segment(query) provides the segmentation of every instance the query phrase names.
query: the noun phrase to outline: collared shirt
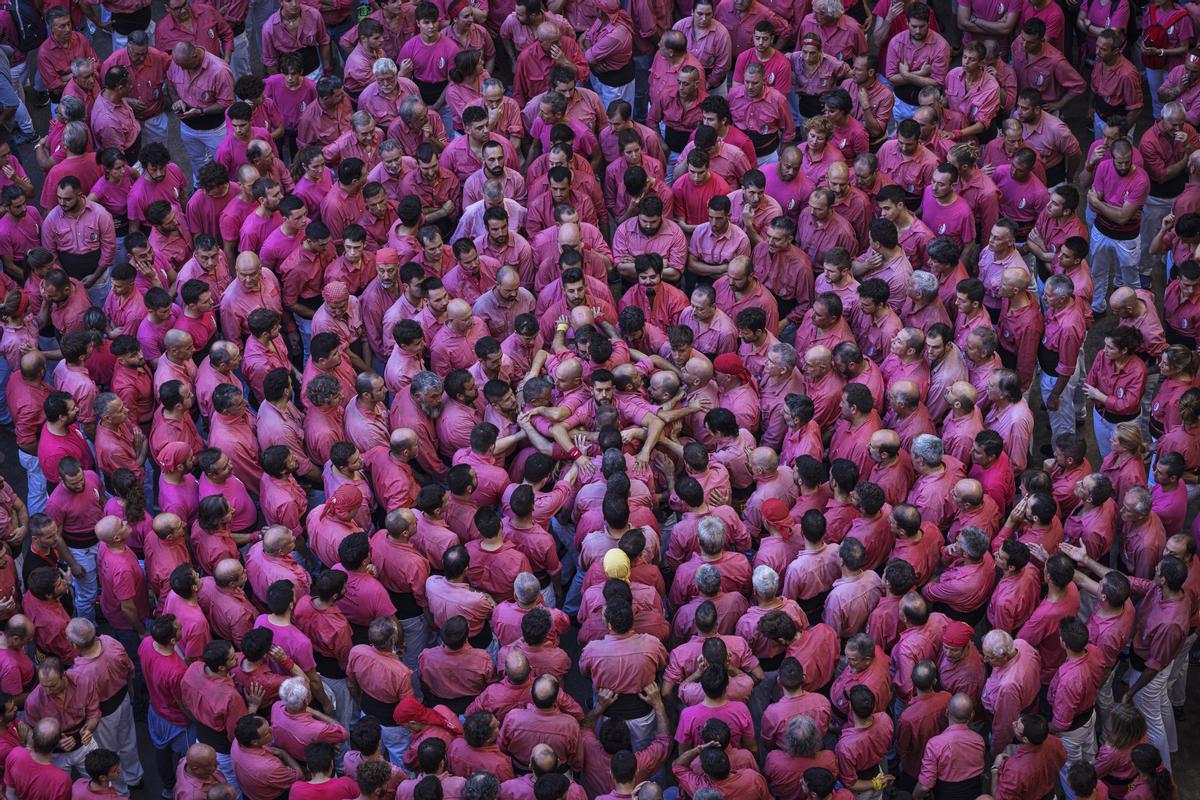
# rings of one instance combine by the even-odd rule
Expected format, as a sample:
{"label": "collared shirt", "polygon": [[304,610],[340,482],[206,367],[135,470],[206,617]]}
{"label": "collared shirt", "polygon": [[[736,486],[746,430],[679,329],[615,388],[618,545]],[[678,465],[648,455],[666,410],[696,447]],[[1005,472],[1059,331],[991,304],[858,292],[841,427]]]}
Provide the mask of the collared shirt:
{"label": "collared shirt", "polygon": [[211,52],[206,52],[200,65],[192,70],[185,70],[173,62],[167,70],[167,79],[181,101],[191,108],[203,109],[218,104],[227,107],[233,103],[233,78],[229,66]]}

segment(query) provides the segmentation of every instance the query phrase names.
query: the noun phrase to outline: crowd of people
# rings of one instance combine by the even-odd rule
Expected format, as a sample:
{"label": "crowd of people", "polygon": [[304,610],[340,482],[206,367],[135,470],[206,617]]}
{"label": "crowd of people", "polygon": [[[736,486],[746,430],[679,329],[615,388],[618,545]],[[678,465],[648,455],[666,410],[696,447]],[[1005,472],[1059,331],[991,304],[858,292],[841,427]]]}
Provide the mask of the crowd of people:
{"label": "crowd of people", "polygon": [[[14,1],[0,11],[0,420],[14,435],[26,494],[0,480],[0,761],[9,800],[78,800],[146,794],[147,769],[174,800],[598,800],[925,800],[1176,800],[1172,768],[1200,615],[1200,355],[1200,5],[1120,0],[970,0],[934,9],[919,0],[595,0],[166,1],[44,2]],[[143,766],[136,731],[143,718],[154,758]]]}

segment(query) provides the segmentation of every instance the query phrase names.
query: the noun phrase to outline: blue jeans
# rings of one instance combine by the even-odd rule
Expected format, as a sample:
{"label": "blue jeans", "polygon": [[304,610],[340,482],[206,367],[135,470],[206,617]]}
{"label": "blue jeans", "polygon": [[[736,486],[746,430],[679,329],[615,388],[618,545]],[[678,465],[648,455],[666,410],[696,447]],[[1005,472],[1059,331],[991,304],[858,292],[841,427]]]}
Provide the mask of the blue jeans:
{"label": "blue jeans", "polygon": [[18,448],[18,455],[21,466],[26,470],[27,478],[27,494],[26,501],[29,515],[44,512],[47,501],[47,484],[37,456],[28,454]]}
{"label": "blue jeans", "polygon": [[8,407],[7,398],[7,385],[11,372],[11,368],[6,358],[0,357],[0,423],[5,425],[12,424],[13,420]]}
{"label": "blue jeans", "polygon": [[636,70],[635,84],[634,115],[635,120],[645,123],[649,105],[649,76],[654,57],[654,53],[643,55],[634,55],[633,59]]}
{"label": "blue jeans", "polygon": [[84,578],[74,578],[76,612],[77,616],[82,617],[94,622],[95,618],[94,608],[98,595],[98,575],[97,564],[98,544],[87,548],[68,548],[76,562],[85,572]]}

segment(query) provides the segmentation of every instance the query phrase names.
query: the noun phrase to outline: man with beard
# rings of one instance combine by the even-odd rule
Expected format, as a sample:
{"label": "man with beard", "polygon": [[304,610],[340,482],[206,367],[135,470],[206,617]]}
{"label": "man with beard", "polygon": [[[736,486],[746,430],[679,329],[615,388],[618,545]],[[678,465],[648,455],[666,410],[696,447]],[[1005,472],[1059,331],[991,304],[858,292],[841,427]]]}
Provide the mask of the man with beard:
{"label": "man with beard", "polygon": [[622,280],[636,280],[635,265],[635,256],[640,253],[660,253],[665,260],[663,276],[668,281],[678,280],[687,266],[688,256],[688,242],[681,228],[675,221],[663,217],[663,202],[657,195],[649,194],[638,201],[636,217],[624,220],[615,231],[613,242],[613,260]]}
{"label": "man with beard", "polygon": [[[523,205],[527,203],[528,194],[525,180],[521,172],[509,166],[506,150],[497,137],[485,140],[480,148],[482,167],[463,177],[463,200],[461,205],[465,208],[482,199],[482,188],[485,182],[492,180],[500,181],[504,188],[504,195]],[[465,109],[464,114],[471,115]]]}

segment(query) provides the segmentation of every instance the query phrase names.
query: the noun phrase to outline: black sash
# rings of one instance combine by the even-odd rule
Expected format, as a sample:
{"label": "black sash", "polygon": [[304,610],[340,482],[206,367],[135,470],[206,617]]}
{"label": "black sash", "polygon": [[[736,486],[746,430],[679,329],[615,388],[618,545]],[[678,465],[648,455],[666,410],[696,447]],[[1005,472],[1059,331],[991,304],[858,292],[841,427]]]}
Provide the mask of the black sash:
{"label": "black sash", "polygon": [[823,109],[820,100],[821,94],[799,94],[799,111],[802,116],[808,118],[822,115]]}
{"label": "black sash", "polygon": [[93,530],[78,532],[68,531],[64,529],[62,532],[62,539],[68,548],[85,549],[98,545],[98,540]]}
{"label": "black sash", "polygon": [[111,12],[111,22],[114,30],[118,33],[126,36],[135,31],[146,30],[151,21],[151,8],[148,4],[146,7],[130,13]]}
{"label": "black sash", "polygon": [[763,157],[777,150],[780,142],[780,133],[778,130],[765,134],[743,130],[743,131],[750,140],[754,147],[756,156]]}
{"label": "black sash", "polygon": [[383,727],[394,727],[398,724],[394,720],[396,702],[386,702],[373,697],[364,690],[361,693],[361,708],[364,715],[375,716]]}
{"label": "black sash", "polygon": [[224,124],[224,113],[215,113],[213,114],[205,114],[180,120],[181,125],[193,130],[202,131],[208,131],[216,129]]}
{"label": "black sash", "polygon": [[414,82],[417,86],[421,95],[423,101],[428,105],[432,106],[441,97],[443,92],[448,85],[448,81],[428,82],[418,80],[414,78]]}
{"label": "black sash", "polygon": [[196,722],[197,740],[201,743],[206,744],[214,748],[218,753],[228,755],[231,750],[231,744],[225,732],[216,730],[207,726],[198,721]]}
{"label": "black sash", "polygon": [[1150,195],[1157,198],[1169,199],[1178,197],[1182,192],[1188,180],[1188,174],[1186,170],[1183,170],[1175,177],[1167,181],[1162,182],[1150,181]]}
{"label": "black sash", "polygon": [[101,251],[98,246],[95,250],[80,254],[62,251],[58,252],[58,260],[63,269],[70,277],[82,280],[93,274],[96,270],[100,263]]}
{"label": "black sash", "polygon": [[1048,375],[1056,375],[1057,367],[1060,361],[1059,354],[1055,351],[1049,348],[1044,343],[1039,342],[1037,358],[1039,366]]}
{"label": "black sash", "polygon": [[99,703],[99,707],[101,712],[102,717],[106,717],[116,712],[126,697],[128,692],[128,685],[123,685],[114,695],[106,700]]}
{"label": "black sash", "polygon": [[975,800],[982,791],[981,784],[982,775],[961,781],[951,782],[939,780],[932,792],[934,800]]}
{"label": "black sash", "polygon": [[1117,414],[1105,411],[1100,411],[1099,413],[1102,418],[1114,425],[1119,423],[1132,421],[1138,418],[1139,414]]}
{"label": "black sash", "polygon": [[670,151],[674,153],[680,153],[687,145],[691,136],[691,131],[676,129],[669,126],[665,126],[665,141]]}
{"label": "black sash", "polygon": [[606,709],[606,716],[625,721],[642,718],[651,712],[652,708],[637,693],[623,693],[617,695],[616,700]]}
{"label": "black sash", "polygon": [[915,106],[919,104],[919,88],[910,84],[904,84],[893,86],[893,91],[895,96],[904,102],[909,105]]}
{"label": "black sash", "polygon": [[1127,116],[1127,110],[1125,106],[1119,106],[1108,103],[1104,98],[1093,92],[1093,98],[1096,115],[1102,120],[1107,122],[1110,117],[1115,116]]}
{"label": "black sash", "polygon": [[614,70],[600,70],[593,68],[591,71],[591,75],[604,85],[615,88],[624,86],[631,82],[635,79],[635,67],[632,60],[624,66]]}
{"label": "black sash", "polygon": [[316,668],[319,674],[330,679],[344,679],[347,675],[336,658],[318,652],[314,650],[314,659],[316,664]]}
{"label": "black sash", "polygon": [[494,637],[491,625],[490,620],[485,622],[481,631],[474,636],[469,637],[468,641],[473,648],[486,649],[492,644]]}
{"label": "black sash", "polygon": [[1076,730],[1085,725],[1090,721],[1094,711],[1094,707],[1090,707],[1078,714],[1073,718],[1070,726],[1067,730],[1068,732]]}
{"label": "black sash", "polygon": [[401,620],[411,619],[422,615],[422,610],[415,599],[415,595],[411,592],[396,592],[389,590],[388,594],[396,610],[396,616]]}
{"label": "black sash", "polygon": [[306,75],[314,71],[321,66],[320,54],[317,45],[311,45],[296,51],[302,59],[302,71]]}

